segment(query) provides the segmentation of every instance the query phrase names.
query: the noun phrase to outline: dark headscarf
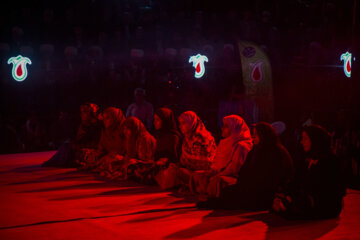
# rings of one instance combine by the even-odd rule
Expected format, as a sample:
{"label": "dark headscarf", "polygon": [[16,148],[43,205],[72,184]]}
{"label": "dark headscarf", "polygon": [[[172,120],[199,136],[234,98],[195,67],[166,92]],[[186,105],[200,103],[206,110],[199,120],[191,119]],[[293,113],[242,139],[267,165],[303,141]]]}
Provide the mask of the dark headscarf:
{"label": "dark headscarf", "polygon": [[88,120],[84,122],[82,121],[77,132],[76,138],[76,142],[80,147],[89,148],[95,148],[98,144],[100,139],[101,133],[101,124],[98,117],[99,106],[93,103],[86,103],[80,106],[81,111],[89,115],[89,119]]}
{"label": "dark headscarf", "polygon": [[330,154],[331,152],[331,137],[329,132],[322,127],[318,125],[311,125],[304,128],[303,131],[307,133],[311,141],[311,147],[310,151],[306,153],[307,158],[319,159]]}
{"label": "dark headscarf", "polygon": [[266,122],[260,122],[252,125],[256,129],[260,139],[260,142],[258,146],[254,146],[256,147],[267,148],[272,147],[276,147],[280,142],[276,131],[272,125]]}
{"label": "dark headscarf", "polygon": [[160,130],[161,131],[167,131],[178,132],[177,129],[176,123],[173,111],[171,109],[165,108],[160,108],[154,113],[160,118],[162,122],[162,126]]}
{"label": "dark headscarf", "polygon": [[88,113],[92,119],[93,118],[98,119],[99,109],[98,105],[90,102],[88,102],[80,106],[81,111],[84,112]]}
{"label": "dark headscarf", "polygon": [[174,114],[172,110],[167,108],[160,108],[154,113],[161,119],[162,123],[162,127],[155,132],[156,136],[157,144],[155,156],[156,159],[164,157],[169,159],[173,162],[178,162],[179,156],[181,149],[181,135],[177,128],[175,119]]}

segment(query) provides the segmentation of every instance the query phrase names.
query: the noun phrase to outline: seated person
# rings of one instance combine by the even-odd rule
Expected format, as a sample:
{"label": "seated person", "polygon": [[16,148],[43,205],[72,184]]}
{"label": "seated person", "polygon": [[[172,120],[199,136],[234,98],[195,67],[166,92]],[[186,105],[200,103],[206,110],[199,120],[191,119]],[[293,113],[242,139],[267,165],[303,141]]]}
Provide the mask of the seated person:
{"label": "seated person", "polygon": [[125,153],[125,137],[123,131],[123,124],[125,120],[125,116],[120,109],[113,107],[109,107],[102,113],[104,128],[102,132],[99,144],[97,149],[92,151],[87,151],[86,155],[80,163],[82,169],[90,169],[97,172],[101,172],[105,176],[107,168],[111,166],[111,162],[123,157]]}
{"label": "seated person", "polygon": [[174,185],[168,177],[169,174],[173,175],[173,179],[172,182],[174,182],[175,177],[175,173],[170,173],[171,171],[169,167],[169,163],[178,163],[179,161],[181,150],[181,135],[177,128],[173,111],[167,108],[160,108],[155,112],[154,117],[155,137],[157,142],[156,146],[155,157],[155,162],[153,166],[149,170],[146,174],[150,174],[153,180],[148,183],[155,183],[155,180],[163,189],[166,184],[166,188],[170,187]]}
{"label": "seated person", "polygon": [[261,122],[254,125],[252,129],[252,136],[254,145],[252,150],[248,153],[247,158],[239,173],[236,184],[225,188],[220,193],[219,198],[212,198],[206,201],[198,202],[197,206],[201,208],[220,209],[231,209],[262,210],[271,208],[273,198],[279,187],[287,184],[293,176],[293,162],[291,156],[285,148],[280,142],[275,130],[269,123]]}
{"label": "seated person", "polygon": [[203,123],[200,119],[193,111],[188,111],[181,114],[178,119],[179,121],[179,126],[180,130],[184,136],[184,139],[182,145],[182,151],[179,164],[177,166],[177,183],[181,188],[185,192],[189,190],[189,184],[191,175],[194,171],[205,170],[209,170],[212,162],[214,158],[216,151],[216,143],[213,137],[209,131],[207,131]]}
{"label": "seated person", "polygon": [[250,131],[244,120],[240,116],[234,115],[223,117],[222,139],[218,145],[215,157],[210,167],[210,170],[200,171],[194,172],[190,186],[192,192],[213,197],[218,197],[220,193],[221,188],[227,185],[227,184],[236,183],[236,178],[240,170],[246,159],[247,154],[252,148],[252,140]]}
{"label": "seated person", "polygon": [[84,155],[83,153],[89,150],[89,149],[93,150],[97,148],[100,139],[101,133],[101,123],[98,117],[98,105],[91,103],[87,103],[83,105],[82,104],[80,109],[81,113],[81,123],[78,129],[75,139],[64,143],[60,147],[55,155],[49,160],[42,164],[42,166],[47,167],[76,167],[77,163]]}
{"label": "seated person", "polygon": [[157,143],[155,155],[155,160],[158,165],[165,165],[171,162],[176,163],[179,161],[181,149],[181,135],[177,128],[173,111],[167,108],[160,108],[155,112],[154,117],[155,136]]}
{"label": "seated person", "polygon": [[276,194],[273,203],[273,210],[283,216],[288,218],[297,219],[313,219],[337,217],[340,213],[342,208],[343,198],[345,194],[345,188],[344,179],[342,175],[342,167],[338,158],[333,154],[331,146],[331,136],[325,129],[317,125],[305,126],[302,132],[301,144],[305,153],[307,166],[307,171],[285,190]]}
{"label": "seated person", "polygon": [[156,141],[154,137],[147,131],[144,125],[140,120],[135,117],[130,117],[125,120],[124,125],[124,132],[126,140],[125,149],[125,156],[121,164],[117,166],[118,167],[113,166],[113,170],[112,177],[115,178],[134,179],[140,181],[145,180],[149,177],[143,174],[142,175],[142,171],[153,165],[154,161],[154,157],[156,146]]}

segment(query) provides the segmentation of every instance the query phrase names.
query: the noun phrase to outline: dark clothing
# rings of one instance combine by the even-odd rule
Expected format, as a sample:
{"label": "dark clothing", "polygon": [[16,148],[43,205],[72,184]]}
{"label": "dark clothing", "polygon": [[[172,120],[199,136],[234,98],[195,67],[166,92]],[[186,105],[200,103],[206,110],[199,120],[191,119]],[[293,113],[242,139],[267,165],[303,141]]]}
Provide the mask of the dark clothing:
{"label": "dark clothing", "polygon": [[305,153],[307,169],[303,175],[298,179],[285,191],[280,195],[285,196],[281,200],[286,210],[279,213],[287,218],[300,219],[312,219],[336,217],[340,214],[342,207],[342,200],[346,190],[343,172],[342,165],[338,158],[333,153],[331,147],[331,136],[325,129],[317,125],[313,125],[306,127],[303,131],[310,137],[311,148]]}
{"label": "dark clothing", "polygon": [[179,161],[179,160],[181,148],[181,138],[180,133],[179,133],[175,131],[170,131],[172,132],[160,132],[156,133],[157,147],[156,146],[155,158],[156,160],[162,158],[168,158],[170,163],[171,162],[175,163]]}
{"label": "dark clothing", "polygon": [[288,190],[286,195],[289,195],[292,199],[291,203],[285,200],[283,201],[288,210],[281,214],[288,218],[305,219],[312,219],[336,217],[340,214],[342,207],[342,199],[346,192],[344,179],[342,175],[342,169],[340,161],[332,153],[319,159],[316,164],[312,164],[310,160],[308,169],[301,179]]}
{"label": "dark clothing", "polygon": [[271,207],[273,198],[279,187],[286,186],[293,176],[294,171],[292,158],[286,149],[281,144],[275,148],[263,148],[255,146],[248,154],[247,159],[240,171],[237,183],[224,189],[219,198],[219,208],[242,209],[268,209]]}
{"label": "dark clothing", "polygon": [[100,138],[101,134],[101,122],[97,121],[90,125],[81,124],[78,130],[75,140],[63,143],[59,148],[55,155],[50,159],[42,164],[43,167],[77,167],[76,160],[81,154],[81,149],[96,149],[99,143]]}
{"label": "dark clothing", "polygon": [[171,162],[175,163],[179,161],[181,148],[181,135],[177,129],[173,111],[167,108],[160,108],[154,113],[161,119],[162,123],[162,129],[155,131],[155,137],[157,141],[155,156],[155,160],[162,158],[167,158],[170,160],[167,162]]}
{"label": "dark clothing", "polygon": [[77,145],[81,148],[97,148],[100,140],[102,130],[102,126],[100,121],[97,121],[92,124],[86,125],[85,124],[81,124],[79,128],[76,136],[75,143]]}

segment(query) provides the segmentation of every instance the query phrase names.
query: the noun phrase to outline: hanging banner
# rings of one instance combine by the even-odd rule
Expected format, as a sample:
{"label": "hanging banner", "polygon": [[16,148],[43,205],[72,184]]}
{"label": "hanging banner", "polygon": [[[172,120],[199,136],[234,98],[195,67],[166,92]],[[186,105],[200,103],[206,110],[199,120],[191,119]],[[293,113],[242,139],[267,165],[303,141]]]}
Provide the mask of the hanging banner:
{"label": "hanging banner", "polygon": [[259,112],[259,120],[262,121],[270,121],[270,122],[274,120],[274,104],[273,95],[272,74],[271,65],[269,60],[265,52],[258,46],[253,43],[244,41],[239,41],[238,45],[241,58],[242,70],[243,78],[243,82],[246,89],[246,94],[251,100],[255,101],[258,106]]}

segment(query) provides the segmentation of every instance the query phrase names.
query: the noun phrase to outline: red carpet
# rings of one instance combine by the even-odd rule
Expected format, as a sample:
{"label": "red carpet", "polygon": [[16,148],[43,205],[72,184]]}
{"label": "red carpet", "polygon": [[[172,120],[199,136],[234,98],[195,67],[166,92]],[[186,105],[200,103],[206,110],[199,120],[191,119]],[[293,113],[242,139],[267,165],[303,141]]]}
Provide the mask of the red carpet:
{"label": "red carpet", "polygon": [[360,239],[360,191],[349,190],[345,200],[344,210],[338,219],[318,221],[286,221],[275,215],[264,212],[218,211],[201,211],[194,208],[194,199],[181,197],[169,192],[164,192],[156,187],[150,187],[128,182],[118,182],[106,180],[87,173],[78,172],[74,169],[41,168],[40,164],[51,157],[54,152],[0,155],[0,239],[125,239],[232,239]]}

